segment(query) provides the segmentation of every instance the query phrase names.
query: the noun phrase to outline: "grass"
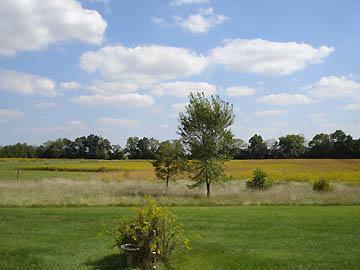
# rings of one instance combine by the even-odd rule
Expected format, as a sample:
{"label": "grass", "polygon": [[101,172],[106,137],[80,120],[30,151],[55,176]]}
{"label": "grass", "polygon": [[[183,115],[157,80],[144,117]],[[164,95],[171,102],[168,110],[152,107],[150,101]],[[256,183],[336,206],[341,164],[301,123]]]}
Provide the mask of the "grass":
{"label": "grass", "polygon": [[334,183],[332,192],[319,193],[312,190],[312,185],[308,183],[284,182],[275,184],[265,191],[255,191],[247,189],[244,180],[233,180],[223,185],[212,185],[211,198],[207,199],[205,193],[205,188],[195,189],[189,189],[185,186],[191,182],[183,180],[170,184],[168,190],[163,182],[157,181],[133,180],[112,181],[86,180],[56,179],[51,180],[21,181],[0,181],[0,207],[46,207],[51,206],[58,207],[81,206],[131,206],[139,204],[144,195],[155,197],[161,205],[174,206],[214,206],[237,205],[360,205],[360,186],[350,186],[340,183]]}
{"label": "grass", "polygon": [[[201,233],[201,238],[192,242],[192,251],[188,253],[181,251],[174,258],[174,269],[228,270],[243,269],[325,269],[357,269],[360,264],[359,250],[360,246],[360,207],[354,206],[301,206],[259,206],[257,207],[178,207],[169,209],[177,214],[190,233]],[[130,208],[1,208],[0,213],[0,269],[99,269],[126,269],[124,258],[113,254],[109,251],[110,239],[97,236],[103,222],[111,224],[114,218],[130,214]]]}

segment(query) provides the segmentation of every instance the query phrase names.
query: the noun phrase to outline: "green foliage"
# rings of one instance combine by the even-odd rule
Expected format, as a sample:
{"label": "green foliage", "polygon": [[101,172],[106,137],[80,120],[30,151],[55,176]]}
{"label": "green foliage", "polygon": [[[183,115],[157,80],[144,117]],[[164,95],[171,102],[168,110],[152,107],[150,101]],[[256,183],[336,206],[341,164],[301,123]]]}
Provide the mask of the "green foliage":
{"label": "green foliage", "polygon": [[266,188],[267,175],[266,172],[259,168],[255,168],[253,172],[253,178],[249,181],[246,182],[246,184],[247,188],[259,190],[262,190]]}
{"label": "green foliage", "polygon": [[330,192],[332,189],[330,184],[328,180],[329,179],[323,178],[319,178],[321,179],[316,180],[313,185],[313,189],[314,191],[322,193],[323,192]]}
{"label": "green foliage", "polygon": [[158,178],[166,182],[166,186],[168,186],[169,181],[175,181],[175,177],[181,170],[185,166],[185,162],[183,150],[182,146],[180,141],[175,140],[171,142],[169,141],[165,141],[160,144],[155,155],[155,159],[152,163],[155,169],[155,173]]}
{"label": "green foliage", "polygon": [[114,247],[120,247],[124,244],[131,244],[139,248],[135,258],[141,269],[150,269],[153,257],[153,252],[155,252],[157,259],[166,265],[169,265],[171,261],[171,254],[175,249],[176,247],[181,245],[190,251],[189,243],[189,239],[184,237],[184,233],[183,224],[179,224],[177,216],[165,208],[157,206],[155,200],[147,199],[147,204],[142,208],[134,208],[132,220],[120,218],[119,225],[110,231],[105,232],[112,236],[114,241]]}
{"label": "green foliage", "polygon": [[219,96],[211,96],[210,101],[205,97],[204,93],[199,93],[195,94],[191,93],[189,97],[190,100],[185,113],[180,113],[179,120],[178,134],[181,136],[183,142],[187,149],[191,154],[192,161],[189,170],[191,179],[196,183],[190,187],[200,186],[205,183],[207,187],[207,196],[210,197],[210,187],[211,183],[224,179],[224,162],[229,156],[228,152],[233,141],[233,135],[229,127],[234,122],[233,106],[228,103],[221,100]]}

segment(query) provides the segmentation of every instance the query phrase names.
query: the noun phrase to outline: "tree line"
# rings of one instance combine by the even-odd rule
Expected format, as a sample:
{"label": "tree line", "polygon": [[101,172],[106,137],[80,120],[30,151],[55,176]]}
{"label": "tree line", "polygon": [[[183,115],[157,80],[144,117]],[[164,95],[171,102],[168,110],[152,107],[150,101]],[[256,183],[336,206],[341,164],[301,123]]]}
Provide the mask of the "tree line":
{"label": "tree line", "polygon": [[[335,132],[328,134],[321,133],[314,136],[311,141],[306,142],[304,136],[300,135],[288,135],[278,138],[278,140],[273,139],[264,141],[261,135],[255,134],[246,142],[240,139],[233,139],[229,147],[228,152],[233,159],[282,159],[303,158],[307,159],[316,158],[346,159],[351,158],[360,158],[360,139],[353,139],[351,135],[348,135],[341,130],[336,130]],[[160,142],[154,138],[147,138],[129,137],[124,148],[117,144],[111,144],[110,141],[98,135],[92,134],[76,138],[74,141],[66,138],[62,138],[47,141],[40,146],[35,146],[24,143],[19,143],[12,145],[0,146],[0,158],[43,158],[92,159],[121,160],[122,159],[144,159],[153,160],[159,148]],[[182,154],[191,158],[191,153],[187,153],[184,149]]]}

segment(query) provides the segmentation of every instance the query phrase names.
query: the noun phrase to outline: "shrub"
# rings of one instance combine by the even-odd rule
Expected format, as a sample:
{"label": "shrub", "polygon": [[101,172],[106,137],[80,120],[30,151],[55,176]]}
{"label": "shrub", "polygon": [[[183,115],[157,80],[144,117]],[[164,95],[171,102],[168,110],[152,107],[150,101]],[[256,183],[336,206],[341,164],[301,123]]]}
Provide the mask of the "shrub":
{"label": "shrub", "polygon": [[151,269],[152,260],[155,252],[157,259],[161,261],[164,265],[169,266],[172,252],[179,246],[183,246],[188,250],[190,250],[189,243],[189,239],[184,236],[183,224],[177,224],[178,217],[167,209],[156,205],[156,201],[148,198],[146,204],[143,208],[134,208],[132,219],[127,219],[121,218],[118,225],[110,231],[105,232],[112,236],[114,243],[113,247],[121,248],[121,245],[126,244],[130,244],[135,246],[139,249],[135,256],[135,261],[140,267],[140,269]]}
{"label": "shrub", "polygon": [[323,192],[330,192],[331,190],[331,186],[329,182],[326,178],[321,178],[317,180],[316,180],[313,185],[313,189],[314,191],[322,193]]}
{"label": "shrub", "polygon": [[247,188],[252,189],[261,190],[266,188],[266,184],[267,176],[266,172],[259,168],[255,168],[253,172],[253,176],[251,180],[246,182],[246,184]]}

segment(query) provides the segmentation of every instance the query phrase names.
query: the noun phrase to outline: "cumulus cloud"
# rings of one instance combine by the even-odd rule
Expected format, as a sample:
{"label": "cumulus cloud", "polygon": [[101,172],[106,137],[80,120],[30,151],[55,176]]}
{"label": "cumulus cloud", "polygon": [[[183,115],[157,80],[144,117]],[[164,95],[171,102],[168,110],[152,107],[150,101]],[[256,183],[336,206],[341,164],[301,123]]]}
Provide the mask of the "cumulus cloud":
{"label": "cumulus cloud", "polygon": [[55,103],[51,102],[41,102],[43,103],[38,103],[34,105],[36,107],[34,108],[41,109],[46,109],[55,108],[57,105]]}
{"label": "cumulus cloud", "polygon": [[54,96],[58,94],[55,90],[55,86],[56,86],[55,82],[48,78],[42,77],[35,75],[4,69],[0,69],[0,90],[10,92],[21,94],[32,95],[36,94],[40,95],[49,96]]}
{"label": "cumulus cloud", "polygon": [[286,75],[305,68],[308,64],[321,63],[323,59],[334,51],[333,47],[322,46],[319,48],[315,48],[305,43],[287,42],[288,43],[275,42],[259,39],[249,40],[243,39],[227,40],[225,44],[226,45],[217,47],[211,51],[211,57],[214,63],[220,64],[224,65],[227,70],[235,72],[249,72],[270,75]]}
{"label": "cumulus cloud", "polygon": [[73,102],[81,104],[96,105],[115,105],[123,107],[144,107],[151,106],[154,102],[153,98],[148,95],[143,95],[136,93],[132,93],[128,94],[106,95],[99,95],[99,94],[87,96],[80,96],[69,100]]}
{"label": "cumulus cloud", "polygon": [[87,72],[92,73],[99,71],[103,77],[109,80],[114,80],[129,84],[135,84],[140,88],[147,88],[153,84],[161,81],[190,76],[201,73],[208,65],[208,59],[189,50],[183,48],[171,47],[155,45],[129,48],[119,45],[115,46],[107,46],[95,52],[87,52],[82,55],[80,61],[80,66]]}
{"label": "cumulus cloud", "polygon": [[306,104],[315,103],[316,101],[309,97],[305,95],[299,94],[292,94],[283,93],[279,94],[273,94],[261,97],[255,100],[258,102],[280,105],[291,105]]}
{"label": "cumulus cloud", "polygon": [[236,86],[228,87],[226,90],[226,95],[231,96],[229,97],[244,96],[249,96],[255,94],[257,90],[253,88],[251,88],[247,86],[243,86],[239,85],[240,86]]}
{"label": "cumulus cloud", "polygon": [[114,94],[125,93],[130,93],[135,91],[139,89],[139,85],[135,83],[130,83],[118,81],[112,81],[108,82],[101,80],[95,80],[92,85],[90,85],[86,86],[86,90],[99,94],[114,95]]}
{"label": "cumulus cloud", "polygon": [[258,117],[269,117],[278,115],[283,114],[286,112],[282,110],[268,110],[266,111],[262,111],[254,112],[253,114]]}
{"label": "cumulus cloud", "polygon": [[199,4],[208,3],[211,1],[209,0],[174,0],[170,2],[170,5],[179,6],[180,6],[188,4]]}
{"label": "cumulus cloud", "polygon": [[104,35],[107,24],[106,22],[97,11],[93,10],[83,9],[79,1],[73,0],[34,0],[30,1],[18,0],[12,0],[10,1],[2,1],[1,5],[0,16],[1,33],[0,36],[0,55],[10,56],[15,55],[18,51],[29,50],[37,50],[46,48],[50,45],[62,41],[66,41],[79,40],[87,43],[100,45],[104,38]]}
{"label": "cumulus cloud", "polygon": [[323,77],[317,82],[313,84],[299,88],[303,90],[308,91],[309,95],[320,98],[343,97],[351,97],[360,98],[360,83],[356,82],[345,77],[330,76],[328,77]]}
{"label": "cumulus cloud", "polygon": [[16,110],[0,109],[0,119],[6,120],[9,119],[19,119],[25,117],[25,113],[24,113],[20,111]]}
{"label": "cumulus cloud", "polygon": [[164,83],[154,86],[152,89],[152,93],[155,95],[160,96],[167,95],[171,95],[179,97],[187,97],[191,92],[195,93],[196,92],[202,92],[206,95],[210,95],[215,93],[216,91],[216,86],[203,82],[191,82],[178,81],[174,82]]}
{"label": "cumulus cloud", "polygon": [[72,81],[70,82],[64,82],[60,84],[60,86],[62,89],[69,90],[78,89],[83,87],[81,83]]}
{"label": "cumulus cloud", "polygon": [[112,126],[129,127],[136,127],[141,125],[141,122],[137,120],[127,119],[120,118],[116,118],[104,117],[105,118],[100,118],[98,121],[100,124],[108,126]]}
{"label": "cumulus cloud", "polygon": [[192,14],[188,17],[186,18],[182,18],[178,16],[173,17],[178,25],[179,25],[185,30],[195,33],[203,33],[207,32],[212,28],[219,24],[221,24],[227,19],[228,19],[225,15],[221,14],[214,14],[213,8],[210,8],[206,9],[200,9],[197,14]]}

